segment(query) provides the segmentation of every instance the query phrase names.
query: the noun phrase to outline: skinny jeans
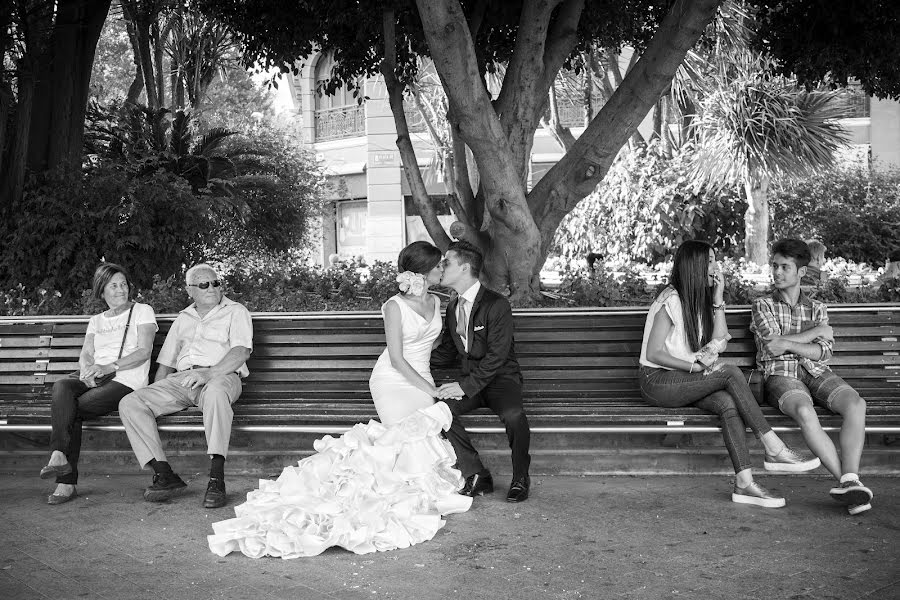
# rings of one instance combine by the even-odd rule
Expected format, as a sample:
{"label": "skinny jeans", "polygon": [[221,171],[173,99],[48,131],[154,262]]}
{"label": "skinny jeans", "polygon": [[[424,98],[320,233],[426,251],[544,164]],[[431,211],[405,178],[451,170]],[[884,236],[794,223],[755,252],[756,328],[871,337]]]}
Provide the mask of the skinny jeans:
{"label": "skinny jeans", "polygon": [[72,473],[56,477],[56,482],[66,484],[78,484],[78,464],[82,439],[82,421],[96,419],[117,410],[119,402],[122,398],[133,391],[130,387],[115,381],[109,381],[101,386],[91,388],[75,376],[70,375],[54,383],[52,391],[51,426],[50,449],[63,452],[72,468]]}
{"label": "skinny jeans", "polygon": [[757,439],[772,430],[761,411],[740,369],[733,365],[726,365],[718,370],[707,375],[676,370],[662,369],[640,366],[639,380],[642,397],[651,405],[668,408],[694,406],[720,416],[725,445],[736,473],[752,467],[746,440],[746,428],[750,428]]}

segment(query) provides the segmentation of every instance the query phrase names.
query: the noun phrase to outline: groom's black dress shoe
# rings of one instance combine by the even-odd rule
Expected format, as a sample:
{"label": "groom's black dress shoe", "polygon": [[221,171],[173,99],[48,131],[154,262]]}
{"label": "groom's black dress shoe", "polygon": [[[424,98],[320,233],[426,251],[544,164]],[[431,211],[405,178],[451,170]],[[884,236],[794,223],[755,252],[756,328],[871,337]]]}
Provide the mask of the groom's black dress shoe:
{"label": "groom's black dress shoe", "polygon": [[459,492],[461,495],[473,497],[491,493],[493,492],[493,482],[492,477],[488,471],[484,471],[469,476],[466,480],[465,484]]}
{"label": "groom's black dress shoe", "polygon": [[507,502],[512,502],[514,503],[521,502],[527,499],[529,495],[530,481],[530,477],[527,476],[517,479],[512,483],[507,496]]}

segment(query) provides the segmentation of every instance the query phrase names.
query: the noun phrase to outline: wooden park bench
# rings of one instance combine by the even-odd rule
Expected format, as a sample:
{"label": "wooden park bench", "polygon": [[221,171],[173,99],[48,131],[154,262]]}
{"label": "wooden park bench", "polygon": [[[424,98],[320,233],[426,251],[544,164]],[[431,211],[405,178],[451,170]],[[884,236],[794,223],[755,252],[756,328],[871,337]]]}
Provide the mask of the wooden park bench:
{"label": "wooden park bench", "polygon": [[[647,308],[601,308],[593,309],[515,310],[516,346],[525,379],[525,403],[533,433],[537,435],[560,433],[604,434],[615,433],[698,433],[719,431],[718,418],[693,408],[659,409],[642,402],[637,385],[638,359]],[[242,397],[235,406],[235,429],[252,432],[338,433],[376,416],[368,391],[368,375],[384,346],[383,323],[379,313],[255,313],[254,318],[254,347]],[[49,431],[52,383],[76,369],[88,317],[57,316],[0,318],[0,431]],[[900,343],[898,339],[900,304],[881,305],[837,305],[828,310],[836,338],[832,368],[858,390],[868,403],[867,430],[871,433],[900,433]],[[749,307],[734,307],[726,312],[732,340],[724,357],[749,372],[753,368],[755,348],[749,329]],[[199,411],[192,409],[159,419],[162,431],[203,431]],[[466,426],[475,433],[499,433],[504,430],[495,416],[483,410],[466,417]],[[794,423],[767,405],[762,409],[777,431],[796,430]],[[122,430],[117,415],[84,424],[87,429]],[[154,360],[174,315],[158,316],[160,327],[153,354]],[[840,420],[820,410],[824,427],[834,431]],[[449,378],[451,373],[436,373],[438,380]]]}

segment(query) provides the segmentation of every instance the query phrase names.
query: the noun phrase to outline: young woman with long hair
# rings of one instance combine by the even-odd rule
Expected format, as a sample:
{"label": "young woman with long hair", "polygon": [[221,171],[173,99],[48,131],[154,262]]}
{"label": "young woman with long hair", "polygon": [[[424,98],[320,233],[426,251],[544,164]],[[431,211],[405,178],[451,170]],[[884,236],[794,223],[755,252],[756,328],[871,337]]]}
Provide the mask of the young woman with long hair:
{"label": "young woman with long hair", "polygon": [[765,470],[799,472],[816,468],[821,462],[803,456],[784,444],[767,423],[740,369],[718,360],[729,339],[725,315],[724,278],[718,268],[714,251],[708,243],[691,240],[683,243],[676,253],[669,284],[659,294],[649,309],[644,331],[640,360],[640,385],[643,398],[654,406],[671,408],[694,406],[719,415],[726,447],[736,472],[732,501],[772,508],[784,506],[785,501],[753,480],[750,457],[744,433],[748,426],[765,447]]}

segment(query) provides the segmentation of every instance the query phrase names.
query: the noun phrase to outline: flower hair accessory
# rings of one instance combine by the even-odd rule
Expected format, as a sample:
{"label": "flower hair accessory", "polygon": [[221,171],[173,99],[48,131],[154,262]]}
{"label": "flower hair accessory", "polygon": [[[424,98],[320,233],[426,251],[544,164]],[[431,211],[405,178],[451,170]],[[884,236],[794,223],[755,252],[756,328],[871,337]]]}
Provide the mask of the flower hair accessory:
{"label": "flower hair accessory", "polygon": [[415,273],[410,271],[405,271],[397,276],[396,281],[401,292],[408,293],[415,296],[420,296],[424,294],[426,289],[425,278],[422,274]]}

